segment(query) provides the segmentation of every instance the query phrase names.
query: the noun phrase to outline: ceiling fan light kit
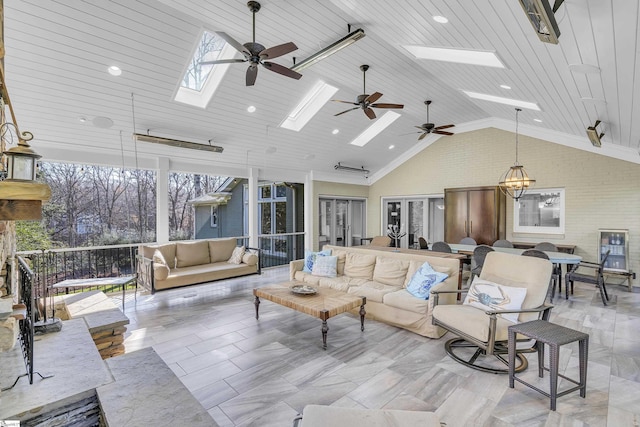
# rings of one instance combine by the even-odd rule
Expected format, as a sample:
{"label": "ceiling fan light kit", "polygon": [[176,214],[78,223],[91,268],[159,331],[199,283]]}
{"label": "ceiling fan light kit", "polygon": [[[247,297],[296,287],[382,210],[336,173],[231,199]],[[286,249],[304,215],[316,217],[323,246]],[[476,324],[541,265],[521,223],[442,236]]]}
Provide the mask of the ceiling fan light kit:
{"label": "ceiling fan light kit", "polygon": [[256,1],[248,1],[247,6],[253,15],[253,35],[252,42],[240,43],[224,32],[215,32],[230,45],[244,55],[244,59],[226,59],[200,62],[203,65],[209,65],[227,63],[235,63],[250,62],[245,78],[246,86],[254,86],[257,77],[258,65],[262,65],[266,69],[291,78],[300,79],[302,75],[288,68],[273,62],[267,61],[282,56],[298,49],[293,42],[286,43],[269,48],[265,48],[262,44],[256,43],[255,38],[255,16],[261,7],[260,3]]}
{"label": "ceiling fan light kit", "polygon": [[305,59],[293,65],[290,69],[297,72],[309,67],[341,50],[346,47],[365,37],[365,33],[363,29],[359,28],[341,39],[328,46]]}
{"label": "ceiling fan light kit", "polygon": [[594,125],[587,128],[587,135],[590,141],[594,147],[600,148],[601,146],[601,138],[606,134],[603,132],[599,134],[597,128],[597,126],[602,122],[599,120],[597,120]]}

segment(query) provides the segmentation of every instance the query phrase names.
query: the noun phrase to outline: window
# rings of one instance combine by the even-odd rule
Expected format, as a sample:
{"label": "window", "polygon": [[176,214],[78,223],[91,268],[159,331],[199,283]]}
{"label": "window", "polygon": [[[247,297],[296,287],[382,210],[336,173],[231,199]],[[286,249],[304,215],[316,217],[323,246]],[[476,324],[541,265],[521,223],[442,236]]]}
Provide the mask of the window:
{"label": "window", "polygon": [[211,227],[214,227],[212,228],[218,227],[218,205],[212,205],[211,208]]}
{"label": "window", "polygon": [[[259,224],[259,234],[263,235],[276,234],[282,234],[287,232],[287,193],[285,185],[269,183],[260,185],[259,190],[259,202],[258,206]],[[270,253],[285,253],[287,250],[287,241],[286,237],[273,237],[261,239],[261,249]]]}
{"label": "window", "polygon": [[528,190],[526,194],[520,198],[519,202],[514,202],[514,232],[546,234],[564,234],[565,222],[565,193],[563,188],[544,189]]}

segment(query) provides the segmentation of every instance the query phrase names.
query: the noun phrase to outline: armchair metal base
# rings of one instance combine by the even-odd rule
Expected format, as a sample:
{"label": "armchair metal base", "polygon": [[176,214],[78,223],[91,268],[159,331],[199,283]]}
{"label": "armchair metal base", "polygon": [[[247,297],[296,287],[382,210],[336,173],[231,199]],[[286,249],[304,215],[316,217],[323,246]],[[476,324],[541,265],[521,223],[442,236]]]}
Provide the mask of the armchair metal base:
{"label": "armchair metal base", "polygon": [[[474,369],[489,373],[500,374],[509,374],[507,354],[508,352],[507,342],[500,342],[496,344],[492,355],[487,355],[485,350],[472,343],[467,341],[462,338],[454,338],[449,340],[445,344],[445,350],[448,355],[457,362]],[[528,365],[528,359],[520,352],[516,352],[516,359],[515,372],[518,373],[527,369]],[[493,363],[496,359],[504,365],[503,369],[499,364]],[[524,350],[530,352],[534,350]]]}

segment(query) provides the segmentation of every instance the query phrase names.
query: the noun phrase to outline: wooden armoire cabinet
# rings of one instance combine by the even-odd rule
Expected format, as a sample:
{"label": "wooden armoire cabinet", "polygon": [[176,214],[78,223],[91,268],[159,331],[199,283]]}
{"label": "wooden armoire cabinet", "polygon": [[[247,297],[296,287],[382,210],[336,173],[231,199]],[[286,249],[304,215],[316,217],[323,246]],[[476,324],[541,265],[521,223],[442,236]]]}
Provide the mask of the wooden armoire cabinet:
{"label": "wooden armoire cabinet", "polygon": [[497,186],[477,187],[445,189],[445,242],[450,243],[458,243],[465,237],[471,237],[479,244],[492,245],[496,240],[505,238],[506,230],[506,198]]}

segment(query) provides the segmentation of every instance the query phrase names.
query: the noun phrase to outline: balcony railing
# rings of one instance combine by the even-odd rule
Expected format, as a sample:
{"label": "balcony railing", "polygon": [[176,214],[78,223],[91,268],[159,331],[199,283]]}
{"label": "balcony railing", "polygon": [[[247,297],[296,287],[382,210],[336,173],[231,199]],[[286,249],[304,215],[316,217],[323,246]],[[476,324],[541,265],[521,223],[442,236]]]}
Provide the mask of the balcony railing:
{"label": "balcony railing", "polygon": [[300,259],[304,257],[304,232],[298,233],[272,234],[259,236],[259,247],[261,250],[261,264],[263,268],[284,265],[288,264],[292,260]]}

